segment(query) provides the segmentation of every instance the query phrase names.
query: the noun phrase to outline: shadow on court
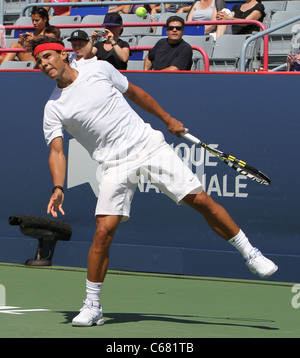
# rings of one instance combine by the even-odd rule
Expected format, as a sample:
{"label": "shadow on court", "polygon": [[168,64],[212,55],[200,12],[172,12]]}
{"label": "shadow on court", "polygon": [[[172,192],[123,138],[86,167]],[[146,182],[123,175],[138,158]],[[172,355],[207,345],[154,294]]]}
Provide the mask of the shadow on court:
{"label": "shadow on court", "polygon": [[[243,318],[217,317],[193,316],[183,315],[172,315],[137,313],[105,313],[105,325],[121,324],[126,323],[135,323],[144,321],[157,322],[164,322],[180,324],[199,325],[211,325],[222,326],[241,327],[274,331],[279,330],[279,328],[270,327],[266,324],[271,323],[275,321],[263,319]],[[66,311],[62,312],[58,312],[63,314],[65,321],[59,323],[63,324],[71,324],[73,319],[78,313],[78,311]],[[244,323],[238,323],[240,322],[246,322]]]}

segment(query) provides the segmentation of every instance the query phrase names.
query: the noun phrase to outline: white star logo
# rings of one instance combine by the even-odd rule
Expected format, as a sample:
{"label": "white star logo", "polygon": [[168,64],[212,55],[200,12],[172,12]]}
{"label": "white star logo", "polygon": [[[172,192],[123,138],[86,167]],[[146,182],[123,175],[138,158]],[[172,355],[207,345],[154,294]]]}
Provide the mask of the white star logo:
{"label": "white star logo", "polygon": [[27,312],[33,312],[50,311],[50,309],[22,309],[21,307],[7,306],[6,305],[6,293],[4,285],[1,285],[0,283],[0,313],[9,314],[24,314]]}

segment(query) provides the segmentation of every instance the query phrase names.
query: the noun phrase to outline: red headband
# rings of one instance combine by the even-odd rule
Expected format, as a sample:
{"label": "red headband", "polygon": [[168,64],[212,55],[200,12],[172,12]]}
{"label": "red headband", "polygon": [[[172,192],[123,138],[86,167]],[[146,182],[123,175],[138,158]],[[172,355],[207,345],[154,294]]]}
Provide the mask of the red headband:
{"label": "red headband", "polygon": [[46,50],[56,50],[60,51],[64,50],[64,46],[58,43],[42,43],[44,44],[37,45],[34,50],[34,56],[35,56],[39,53]]}

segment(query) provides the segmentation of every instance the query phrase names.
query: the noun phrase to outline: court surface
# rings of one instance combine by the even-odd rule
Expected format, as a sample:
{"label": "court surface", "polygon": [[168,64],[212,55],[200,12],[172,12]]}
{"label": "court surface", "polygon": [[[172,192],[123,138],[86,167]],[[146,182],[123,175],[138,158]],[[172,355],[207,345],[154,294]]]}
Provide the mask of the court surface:
{"label": "court surface", "polygon": [[257,280],[238,280],[218,278],[197,277],[109,271],[101,295],[101,300],[105,317],[105,325],[97,327],[80,328],[71,326],[72,318],[77,314],[85,297],[85,288],[86,270],[81,268],[61,267],[30,267],[18,264],[0,263],[0,338],[183,338],[291,338],[300,337],[300,308],[293,308],[293,297],[297,294],[292,292],[293,283],[285,283]]}

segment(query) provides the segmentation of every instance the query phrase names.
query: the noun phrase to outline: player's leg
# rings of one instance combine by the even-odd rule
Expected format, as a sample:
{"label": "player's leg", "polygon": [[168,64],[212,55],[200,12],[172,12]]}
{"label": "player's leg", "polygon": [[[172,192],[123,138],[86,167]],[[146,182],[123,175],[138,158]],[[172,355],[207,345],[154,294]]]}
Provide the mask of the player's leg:
{"label": "player's leg", "polygon": [[88,255],[87,278],[90,282],[104,282],[108,267],[109,255],[109,249],[114,235],[116,230],[122,219],[122,216],[112,215],[97,215],[96,218],[96,229],[93,241]]}
{"label": "player's leg", "polygon": [[86,299],[79,315],[74,318],[72,324],[78,326],[89,326],[95,324],[99,325],[104,323],[102,312],[102,308],[99,302],[99,298],[103,283],[107,272],[109,260],[109,252],[110,246],[117,228],[121,221],[129,220],[131,202],[138,183],[136,171],[136,166],[135,161],[131,160],[130,165],[125,161],[117,161],[109,166],[102,168],[102,174],[99,186],[99,192],[98,199],[95,211],[96,221],[96,229],[93,241],[88,256],[88,263],[86,285]]}
{"label": "player's leg", "polygon": [[250,243],[247,237],[230,216],[226,210],[203,191],[202,185],[197,177],[183,162],[166,143],[163,138],[158,137],[155,148],[159,147],[159,150],[154,151],[147,162],[141,169],[161,191],[167,195],[178,204],[185,203],[189,205],[203,215],[207,222],[215,232],[235,247],[243,256],[249,269],[254,273],[264,278],[270,277],[278,268],[274,263],[263,256],[258,249],[254,248]]}
{"label": "player's leg", "polygon": [[183,201],[197,211],[202,214],[210,226],[213,230],[236,248],[243,256],[247,265],[251,272],[258,275],[263,278],[268,278],[277,271],[278,267],[270,260],[263,256],[257,248],[253,247],[246,236],[230,216],[226,210],[203,191],[197,194],[189,194],[184,197]]}
{"label": "player's leg", "polygon": [[240,230],[236,223],[233,220],[228,213],[222,206],[218,204],[208,195],[203,191],[197,194],[189,194],[183,198],[183,201],[197,211],[202,214],[208,223],[215,232],[223,238],[228,241],[238,234]]}
{"label": "player's leg", "polygon": [[88,258],[86,289],[86,299],[84,300],[84,304],[78,315],[73,319],[72,324],[74,326],[78,326],[85,327],[83,326],[102,325],[104,322],[102,308],[99,302],[99,298],[104,280],[107,272],[109,260],[109,251],[113,238],[115,232],[122,219],[122,216],[112,215],[98,215],[96,218],[96,229],[92,245],[89,251]]}

